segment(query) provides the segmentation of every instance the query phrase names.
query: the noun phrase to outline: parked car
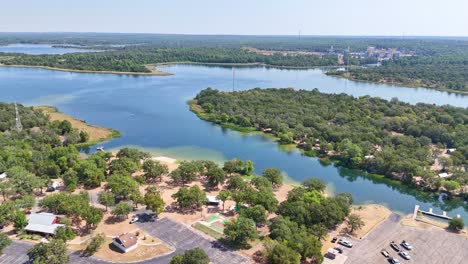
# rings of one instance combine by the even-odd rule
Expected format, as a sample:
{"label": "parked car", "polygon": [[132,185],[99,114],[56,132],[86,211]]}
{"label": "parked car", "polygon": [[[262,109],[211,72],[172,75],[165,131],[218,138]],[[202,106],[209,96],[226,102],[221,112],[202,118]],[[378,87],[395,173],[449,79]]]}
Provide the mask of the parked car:
{"label": "parked car", "polygon": [[386,249],[382,249],[382,251],[381,252],[384,257],[388,258],[389,256],[389,254],[387,250]]}
{"label": "parked car", "polygon": [[132,218],[130,222],[130,224],[133,224],[139,221],[139,219],[136,215],[136,217]]}
{"label": "parked car", "polygon": [[401,251],[399,254],[400,256],[407,260],[410,260],[411,258],[409,254],[407,252]]}
{"label": "parked car", "polygon": [[395,264],[400,264],[399,260],[393,257],[389,257],[389,259],[388,259],[390,263]]}
{"label": "parked car", "polygon": [[333,243],[335,243],[337,241],[337,237],[333,237],[331,241]]}
{"label": "parked car", "polygon": [[400,249],[398,245],[393,241],[391,241],[390,245],[394,250],[398,252],[399,250],[400,252]]}
{"label": "parked car", "polygon": [[340,239],[338,243],[349,248],[352,248],[353,246],[354,245],[350,242],[344,239]]}
{"label": "parked car", "polygon": [[335,247],[334,249],[339,253],[342,254],[343,253],[343,249],[339,247]]}
{"label": "parked car", "polygon": [[408,250],[411,250],[412,248],[412,247],[409,243],[404,240],[401,242],[401,246]]}

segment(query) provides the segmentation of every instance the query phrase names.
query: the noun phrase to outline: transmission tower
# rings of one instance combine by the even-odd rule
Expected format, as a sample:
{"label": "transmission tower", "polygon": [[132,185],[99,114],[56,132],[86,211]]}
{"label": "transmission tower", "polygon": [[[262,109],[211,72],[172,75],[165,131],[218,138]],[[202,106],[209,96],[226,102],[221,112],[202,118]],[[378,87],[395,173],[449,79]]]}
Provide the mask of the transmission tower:
{"label": "transmission tower", "polygon": [[23,128],[20,118],[20,117],[17,106],[16,102],[13,104],[15,105],[16,121],[16,130],[19,132],[21,132]]}

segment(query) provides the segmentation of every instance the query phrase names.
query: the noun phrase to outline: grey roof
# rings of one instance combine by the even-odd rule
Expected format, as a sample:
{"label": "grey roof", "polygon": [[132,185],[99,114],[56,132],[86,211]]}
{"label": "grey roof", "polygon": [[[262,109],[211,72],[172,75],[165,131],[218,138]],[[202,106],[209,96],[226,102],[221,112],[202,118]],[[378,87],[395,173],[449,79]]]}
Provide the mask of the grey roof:
{"label": "grey roof", "polygon": [[58,216],[50,213],[33,213],[28,216],[28,224],[25,229],[27,231],[44,233],[49,234],[55,234],[55,231],[57,227],[64,226],[63,224],[53,224],[53,223],[56,218]]}
{"label": "grey roof", "polygon": [[26,231],[35,232],[37,232],[49,234],[55,234],[56,229],[61,226],[65,226],[62,224],[43,225],[39,224],[28,224],[25,228]]}
{"label": "grey roof", "polygon": [[53,214],[49,213],[33,213],[29,215],[28,219],[28,223],[33,224],[48,225],[52,225],[57,216]]}

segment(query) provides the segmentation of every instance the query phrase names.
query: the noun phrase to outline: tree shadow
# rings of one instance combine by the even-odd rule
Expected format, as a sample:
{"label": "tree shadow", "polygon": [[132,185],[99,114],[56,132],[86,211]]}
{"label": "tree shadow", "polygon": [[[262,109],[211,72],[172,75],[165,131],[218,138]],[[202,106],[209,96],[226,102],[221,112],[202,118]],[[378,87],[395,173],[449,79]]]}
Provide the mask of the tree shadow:
{"label": "tree shadow", "polygon": [[116,216],[111,216],[109,217],[105,220],[106,225],[107,224],[114,224],[123,222],[127,219],[122,217]]}

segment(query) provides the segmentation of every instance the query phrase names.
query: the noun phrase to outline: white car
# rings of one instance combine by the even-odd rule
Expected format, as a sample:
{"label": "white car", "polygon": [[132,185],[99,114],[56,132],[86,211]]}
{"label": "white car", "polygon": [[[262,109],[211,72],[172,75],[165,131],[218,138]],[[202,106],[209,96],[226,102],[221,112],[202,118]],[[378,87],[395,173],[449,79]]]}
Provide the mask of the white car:
{"label": "white car", "polygon": [[411,258],[409,254],[407,252],[401,251],[399,254],[400,256],[407,260],[410,260]]}
{"label": "white car", "polygon": [[353,246],[354,245],[350,242],[346,240],[342,239],[340,239],[338,243],[349,248],[352,248]]}
{"label": "white car", "polygon": [[411,250],[412,248],[412,247],[409,243],[404,240],[403,240],[401,244],[401,246],[408,250]]}
{"label": "white car", "polygon": [[130,224],[133,224],[139,221],[139,218],[137,217],[135,217],[131,219]]}
{"label": "white car", "polygon": [[391,257],[390,256],[389,261],[393,264],[400,264],[399,260],[395,258]]}

